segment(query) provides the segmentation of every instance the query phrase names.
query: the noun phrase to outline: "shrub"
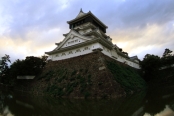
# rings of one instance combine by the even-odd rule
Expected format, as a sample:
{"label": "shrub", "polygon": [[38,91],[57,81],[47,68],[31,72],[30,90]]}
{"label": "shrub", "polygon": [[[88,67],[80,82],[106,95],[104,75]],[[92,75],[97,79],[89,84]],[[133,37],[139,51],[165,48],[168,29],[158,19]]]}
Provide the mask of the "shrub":
{"label": "shrub", "polygon": [[137,90],[142,89],[146,87],[146,83],[145,82],[139,75],[135,70],[129,67],[120,66],[115,63],[116,62],[111,62],[107,61],[107,66],[109,70],[110,70],[114,77],[114,79],[124,87],[126,91],[135,90]]}
{"label": "shrub", "polygon": [[74,70],[71,75],[72,76],[74,76],[77,72],[78,71]]}
{"label": "shrub", "polygon": [[85,98],[89,97],[91,95],[88,91],[84,93]]}

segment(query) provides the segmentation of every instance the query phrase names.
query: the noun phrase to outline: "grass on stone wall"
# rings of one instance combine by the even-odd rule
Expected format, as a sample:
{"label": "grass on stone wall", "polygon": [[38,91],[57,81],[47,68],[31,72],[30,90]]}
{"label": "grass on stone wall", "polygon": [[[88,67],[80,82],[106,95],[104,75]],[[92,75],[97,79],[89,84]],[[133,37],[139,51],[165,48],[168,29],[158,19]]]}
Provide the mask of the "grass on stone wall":
{"label": "grass on stone wall", "polygon": [[63,91],[63,88],[60,87],[54,84],[52,85],[48,85],[46,90],[44,91],[47,93],[54,96],[61,96],[65,94]]}
{"label": "grass on stone wall", "polygon": [[[48,94],[52,96],[54,96],[61,97],[65,95],[66,96],[70,95],[75,89],[75,88],[79,88],[79,92],[86,98],[90,96],[91,95],[87,88],[88,85],[92,85],[91,76],[91,74],[85,75],[87,76],[81,76],[89,70],[85,69],[81,69],[77,70],[69,71],[62,69],[58,69],[53,71],[51,70],[45,73],[45,74],[39,79],[44,78],[44,80],[48,82],[48,84],[45,90],[44,89],[44,93]],[[77,73],[78,71],[78,75]],[[51,80],[52,79],[54,80]]]}
{"label": "grass on stone wall", "polygon": [[146,83],[140,76],[136,70],[130,67],[123,66],[119,65],[115,62],[111,61],[107,61],[107,66],[109,70],[110,70],[113,75],[115,80],[119,83],[120,83],[123,88],[125,88],[126,92],[129,92],[133,90],[134,91],[138,91],[138,90],[146,88]]}

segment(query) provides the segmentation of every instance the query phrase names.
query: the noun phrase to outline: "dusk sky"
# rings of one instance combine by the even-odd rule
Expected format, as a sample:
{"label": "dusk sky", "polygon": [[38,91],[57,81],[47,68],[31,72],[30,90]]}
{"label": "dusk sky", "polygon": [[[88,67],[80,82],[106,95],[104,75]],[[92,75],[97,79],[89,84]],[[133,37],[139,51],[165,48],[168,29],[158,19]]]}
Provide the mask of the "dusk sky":
{"label": "dusk sky", "polygon": [[25,59],[26,56],[42,56],[45,52],[53,50],[57,46],[54,44],[63,40],[64,38],[63,34],[70,32],[67,21],[74,19],[78,14],[81,8],[85,12],[91,11],[94,15],[100,19],[104,24],[108,26],[106,34],[112,38],[112,42],[123,49],[124,51],[129,53],[129,56],[137,55],[141,60],[147,53],[161,56],[166,48],[168,48],[174,52],[174,0],[83,0],[85,1],[79,0],[0,0],[0,58],[6,54],[10,55],[12,61],[19,59]]}

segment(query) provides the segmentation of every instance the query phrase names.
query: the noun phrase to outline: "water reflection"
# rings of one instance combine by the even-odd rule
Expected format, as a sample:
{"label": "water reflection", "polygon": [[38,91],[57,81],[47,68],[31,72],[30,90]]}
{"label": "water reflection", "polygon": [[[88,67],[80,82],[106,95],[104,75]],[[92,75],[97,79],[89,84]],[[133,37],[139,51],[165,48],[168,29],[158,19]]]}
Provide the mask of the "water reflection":
{"label": "water reflection", "polygon": [[0,116],[14,116],[9,109],[7,105],[3,110],[3,112],[4,113],[0,114]]}
{"label": "water reflection", "polygon": [[174,112],[167,104],[165,108],[165,109],[159,113],[158,113],[154,115],[148,114],[150,113],[145,113],[144,116],[174,116]]}
{"label": "water reflection", "polygon": [[49,97],[38,97],[30,96],[26,94],[22,93],[17,93],[1,92],[0,90],[0,116],[83,116],[117,116],[169,116],[173,116],[174,114],[174,97],[172,94],[166,93],[162,95],[156,94],[149,92],[147,94],[144,92],[139,93],[134,95],[132,95],[126,98],[106,100],[96,100],[98,99],[90,100],[85,100],[63,99],[57,99]]}
{"label": "water reflection", "polygon": [[14,97],[10,94],[2,93],[2,91],[0,91],[0,116],[14,116],[9,109],[8,105],[5,105],[5,99],[11,99]]}

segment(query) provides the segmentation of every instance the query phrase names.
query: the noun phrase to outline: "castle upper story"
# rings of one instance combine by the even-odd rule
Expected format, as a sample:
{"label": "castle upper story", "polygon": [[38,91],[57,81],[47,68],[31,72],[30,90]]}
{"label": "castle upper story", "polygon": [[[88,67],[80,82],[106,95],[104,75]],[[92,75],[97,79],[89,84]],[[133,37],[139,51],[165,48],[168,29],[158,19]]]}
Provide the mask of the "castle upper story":
{"label": "castle upper story", "polygon": [[65,37],[61,42],[57,43],[56,44],[57,47],[53,50],[45,53],[49,55],[49,59],[54,60],[52,61],[66,59],[83,55],[91,53],[97,50],[99,50],[104,54],[118,61],[133,67],[136,68],[140,68],[139,65],[139,61],[137,57],[129,57],[127,52],[125,52],[115,44],[112,43],[112,39],[111,37],[106,35],[106,30],[108,27],[103,23],[95,16],[89,11],[88,13],[84,13],[81,9],[78,15],[73,19],[67,22],[69,25],[70,31],[67,33],[62,35]]}
{"label": "castle upper story", "polygon": [[106,33],[106,28],[108,28],[105,24],[101,22],[98,18],[89,11],[88,13],[84,13],[82,10],[82,8],[79,13],[76,17],[77,18],[75,18],[71,20],[66,22],[69,24],[69,29],[72,29],[85,23],[91,22],[89,23],[91,23],[97,27],[104,33]]}

